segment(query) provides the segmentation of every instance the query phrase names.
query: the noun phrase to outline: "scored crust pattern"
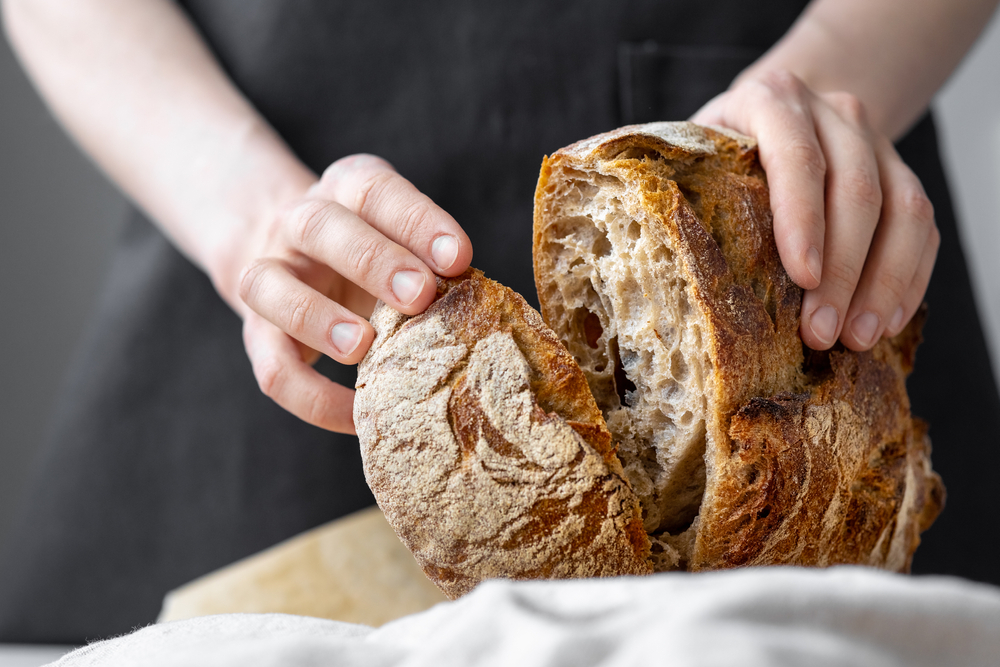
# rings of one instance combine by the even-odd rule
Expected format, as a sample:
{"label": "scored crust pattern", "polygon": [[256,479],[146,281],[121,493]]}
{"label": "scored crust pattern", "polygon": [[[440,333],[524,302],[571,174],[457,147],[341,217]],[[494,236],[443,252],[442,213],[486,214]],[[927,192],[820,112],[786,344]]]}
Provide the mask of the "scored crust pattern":
{"label": "scored crust pattern", "polygon": [[380,303],[372,317],[377,339],[359,367],[355,413],[366,478],[390,523],[426,573],[449,597],[459,597],[485,578],[560,578],[649,573],[649,543],[640,521],[638,503],[613,452],[610,436],[579,368],[538,315],[515,293],[471,270],[459,278],[439,281],[439,297],[425,313],[411,319]]}

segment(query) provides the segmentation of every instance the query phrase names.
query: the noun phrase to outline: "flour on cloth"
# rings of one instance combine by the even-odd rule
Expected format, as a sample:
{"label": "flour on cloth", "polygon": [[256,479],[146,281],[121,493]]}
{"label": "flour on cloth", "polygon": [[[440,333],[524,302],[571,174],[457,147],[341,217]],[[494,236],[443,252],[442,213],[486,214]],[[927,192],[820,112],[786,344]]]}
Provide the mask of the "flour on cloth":
{"label": "flour on cloth", "polygon": [[909,577],[855,567],[825,569],[771,568],[697,574],[671,573],[638,578],[527,582],[489,581],[462,598],[377,628],[281,614],[239,614],[210,616],[146,627],[134,633],[81,648],[53,664],[63,667],[142,665],[152,667],[254,667],[323,665],[377,667],[395,665],[438,667],[499,665],[534,666],[702,665],[919,666],[982,666],[1000,664],[1000,588],[943,577]]}

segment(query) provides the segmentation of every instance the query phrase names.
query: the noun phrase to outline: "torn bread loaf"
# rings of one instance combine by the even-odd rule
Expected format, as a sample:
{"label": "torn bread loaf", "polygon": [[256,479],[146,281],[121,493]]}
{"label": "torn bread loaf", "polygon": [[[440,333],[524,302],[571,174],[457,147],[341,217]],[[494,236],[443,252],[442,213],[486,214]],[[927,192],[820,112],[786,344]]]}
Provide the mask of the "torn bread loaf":
{"label": "torn bread loaf", "polygon": [[426,312],[411,319],[380,303],[372,318],[376,340],[359,367],[355,412],[366,477],[386,517],[428,576],[453,598],[488,578],[551,578],[600,576],[772,564],[826,565],[853,563],[905,571],[923,532],[943,507],[944,489],[930,466],[926,427],[911,416],[905,386],[923,319],[922,311],[901,335],[861,354],[842,349],[804,354],[798,331],[801,291],[785,274],[775,247],[766,181],[752,139],[683,122],[628,127],[569,146],[544,161],[535,197],[534,261],[542,318],[515,293],[474,271],[438,283],[438,298]]}
{"label": "torn bread loaf", "polygon": [[568,578],[650,573],[650,544],[642,526],[639,503],[625,480],[608,431],[580,368],[536,312],[511,290],[470,269],[461,277],[438,281],[438,298],[423,314],[410,318],[380,303],[371,319],[377,338],[359,366],[354,411],[366,478],[387,519],[426,573],[449,597],[456,598],[487,578]]}
{"label": "torn bread loaf", "polygon": [[694,570],[742,565],[859,563],[906,571],[920,536],[940,511],[945,493],[930,465],[926,428],[911,416],[904,381],[911,367],[922,315],[894,340],[881,340],[871,352],[810,353],[807,364],[797,332],[801,293],[784,272],[775,246],[766,180],[752,138],[682,122],[627,127],[566,147],[545,160],[536,192],[534,246],[535,275],[543,316],[579,363],[609,426],[628,480],[641,502],[655,570]]}

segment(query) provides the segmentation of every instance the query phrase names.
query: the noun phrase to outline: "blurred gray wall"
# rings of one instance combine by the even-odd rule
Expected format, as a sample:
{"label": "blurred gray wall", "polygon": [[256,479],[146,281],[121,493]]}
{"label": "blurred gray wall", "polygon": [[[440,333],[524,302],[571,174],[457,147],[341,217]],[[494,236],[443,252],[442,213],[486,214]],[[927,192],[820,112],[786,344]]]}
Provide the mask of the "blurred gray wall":
{"label": "blurred gray wall", "polygon": [[[39,445],[47,416],[61,377],[102,280],[112,245],[125,213],[124,200],[62,134],[19,69],[6,43],[0,40],[0,381],[0,547],[31,460]],[[1000,74],[1000,19],[996,19],[936,103],[966,245],[977,286],[977,296],[993,346],[993,366],[1000,372]]]}
{"label": "blurred gray wall", "polygon": [[948,170],[965,249],[977,291],[976,296],[986,335],[992,344],[992,361],[995,377],[1000,378],[1000,12],[998,12],[964,63],[940,93],[935,104],[944,151],[944,159]]}

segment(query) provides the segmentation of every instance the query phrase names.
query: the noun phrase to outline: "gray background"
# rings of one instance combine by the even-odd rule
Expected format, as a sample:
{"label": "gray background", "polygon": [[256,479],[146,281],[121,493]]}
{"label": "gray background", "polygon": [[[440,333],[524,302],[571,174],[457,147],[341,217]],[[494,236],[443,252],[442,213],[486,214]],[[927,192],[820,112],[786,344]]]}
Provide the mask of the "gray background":
{"label": "gray background", "polygon": [[[62,133],[21,72],[5,41],[0,40],[0,353],[0,548],[3,541],[32,459],[43,436],[46,416],[104,275],[114,240],[124,218],[126,203],[116,191]],[[994,368],[1000,371],[1000,128],[1000,22],[995,16],[986,33],[935,102],[966,248],[973,271],[979,304],[992,345]]]}

